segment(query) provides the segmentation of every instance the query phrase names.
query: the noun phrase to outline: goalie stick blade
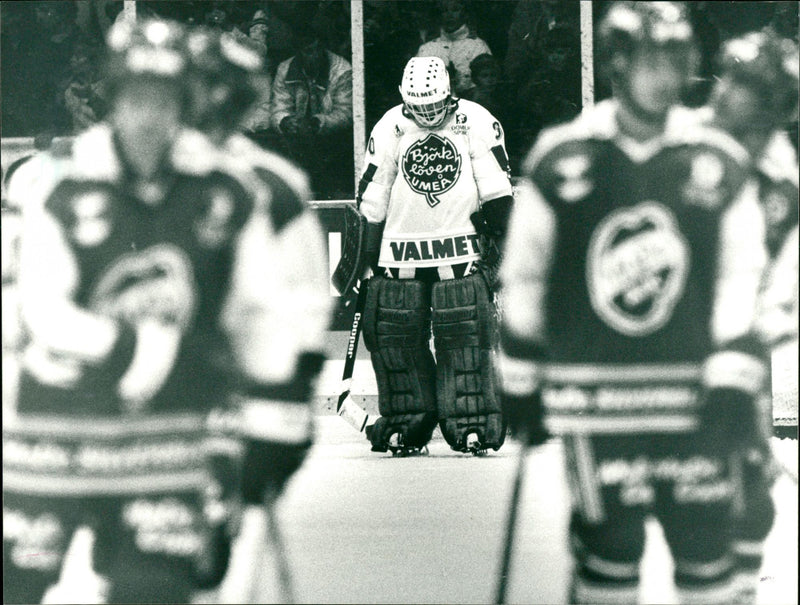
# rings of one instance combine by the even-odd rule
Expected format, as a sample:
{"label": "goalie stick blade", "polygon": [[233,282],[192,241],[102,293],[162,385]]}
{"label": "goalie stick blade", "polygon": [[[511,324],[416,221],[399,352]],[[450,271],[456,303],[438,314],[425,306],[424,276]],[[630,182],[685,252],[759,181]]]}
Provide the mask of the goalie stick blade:
{"label": "goalie stick blade", "polygon": [[345,219],[344,238],[342,250],[342,254],[332,277],[332,284],[342,296],[347,296],[353,289],[360,277],[364,267],[364,240],[367,221],[354,205],[346,205],[345,210]]}
{"label": "goalie stick blade", "polygon": [[350,424],[354,428],[360,432],[365,431],[369,417],[368,413],[352,399],[349,391],[340,395],[340,400],[337,409],[337,414]]}

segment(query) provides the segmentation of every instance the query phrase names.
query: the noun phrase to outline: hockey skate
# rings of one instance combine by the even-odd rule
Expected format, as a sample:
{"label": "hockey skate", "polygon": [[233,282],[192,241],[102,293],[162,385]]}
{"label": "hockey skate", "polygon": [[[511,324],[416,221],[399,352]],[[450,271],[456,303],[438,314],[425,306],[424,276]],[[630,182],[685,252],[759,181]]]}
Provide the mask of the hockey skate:
{"label": "hockey skate", "polygon": [[408,446],[403,444],[403,438],[401,433],[393,433],[388,440],[388,448],[394,457],[400,457],[423,456],[428,454],[428,449],[427,445],[419,446]]}
{"label": "hockey skate", "polygon": [[487,453],[487,449],[481,442],[477,433],[472,432],[467,435],[465,442],[465,451],[471,453],[475,456],[485,456]]}

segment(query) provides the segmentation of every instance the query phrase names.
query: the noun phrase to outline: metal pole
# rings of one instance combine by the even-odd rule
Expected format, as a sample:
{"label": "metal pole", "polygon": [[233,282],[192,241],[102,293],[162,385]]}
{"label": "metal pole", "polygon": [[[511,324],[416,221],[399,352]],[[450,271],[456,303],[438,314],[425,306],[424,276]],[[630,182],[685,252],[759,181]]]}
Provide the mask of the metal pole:
{"label": "metal pole", "polygon": [[352,59],[353,89],[353,114],[354,190],[357,191],[359,177],[363,160],[366,139],[365,122],[364,46],[363,31],[363,0],[352,0],[350,4],[351,14],[351,37]]}
{"label": "metal pole", "polygon": [[594,104],[594,80],[593,57],[593,27],[592,4],[592,0],[580,0],[580,29],[581,51],[582,107],[588,107]]}
{"label": "metal pole", "polygon": [[123,5],[123,16],[125,20],[130,21],[135,21],[136,17],[136,0],[124,0]]}

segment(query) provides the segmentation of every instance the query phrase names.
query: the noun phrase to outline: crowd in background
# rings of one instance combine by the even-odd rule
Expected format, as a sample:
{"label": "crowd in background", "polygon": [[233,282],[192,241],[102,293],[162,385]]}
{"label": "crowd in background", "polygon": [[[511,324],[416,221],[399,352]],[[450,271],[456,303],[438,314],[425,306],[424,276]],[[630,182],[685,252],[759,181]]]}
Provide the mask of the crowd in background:
{"label": "crowd in background", "polygon": [[[484,104],[504,125],[513,175],[517,174],[522,157],[543,126],[573,118],[581,109],[581,59],[579,3],[550,0],[405,0],[366,0],[363,7],[366,131],[388,108],[401,102],[397,85],[408,58],[422,53],[442,56],[451,71],[456,95]],[[351,93],[349,86],[334,90],[337,78],[350,79],[352,59],[350,1],[342,0],[169,1],[140,0],[136,4],[137,15],[153,14],[222,29],[247,38],[266,56],[263,98],[242,128],[261,144],[289,155],[310,171],[320,198],[353,198],[352,107],[341,107]],[[2,3],[2,136],[72,136],[101,118],[106,107],[97,62],[105,32],[124,10],[122,0],[75,0]],[[783,35],[798,39],[798,4],[794,2],[692,2],[692,15],[704,52],[700,74],[687,104],[698,107],[706,100],[714,75],[713,57],[722,41],[769,24]],[[322,50],[320,73],[304,82],[290,78],[306,70],[289,69],[288,62],[314,43]],[[288,122],[275,121],[275,88],[292,95],[293,111],[306,113]],[[602,14],[608,1],[594,1],[595,20]],[[601,99],[609,94],[599,84],[594,97]],[[288,125],[303,122],[300,129]]]}

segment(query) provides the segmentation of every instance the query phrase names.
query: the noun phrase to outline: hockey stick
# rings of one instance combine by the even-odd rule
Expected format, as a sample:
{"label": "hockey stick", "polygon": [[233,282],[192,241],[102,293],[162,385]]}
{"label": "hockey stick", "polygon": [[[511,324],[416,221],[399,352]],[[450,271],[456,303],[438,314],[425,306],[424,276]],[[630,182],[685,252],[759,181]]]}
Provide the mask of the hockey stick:
{"label": "hockey stick", "polygon": [[506,524],[502,556],[495,601],[497,605],[505,604],[506,595],[510,571],[517,516],[520,503],[523,480],[525,473],[527,456],[530,448],[526,443],[527,439],[524,435],[519,451]]}
{"label": "hockey stick", "polygon": [[351,385],[359,338],[361,330],[361,321],[366,303],[367,285],[365,281],[361,281],[357,284],[358,294],[354,310],[353,321],[349,337],[342,379],[342,390],[337,401],[336,413],[357,430],[361,432],[365,431],[369,418],[368,413],[351,398]]}
{"label": "hockey stick", "polygon": [[268,526],[268,532],[270,537],[278,575],[279,588],[282,596],[282,603],[291,604],[296,603],[294,587],[285,546],[276,516],[274,502],[266,501],[265,508]]}

